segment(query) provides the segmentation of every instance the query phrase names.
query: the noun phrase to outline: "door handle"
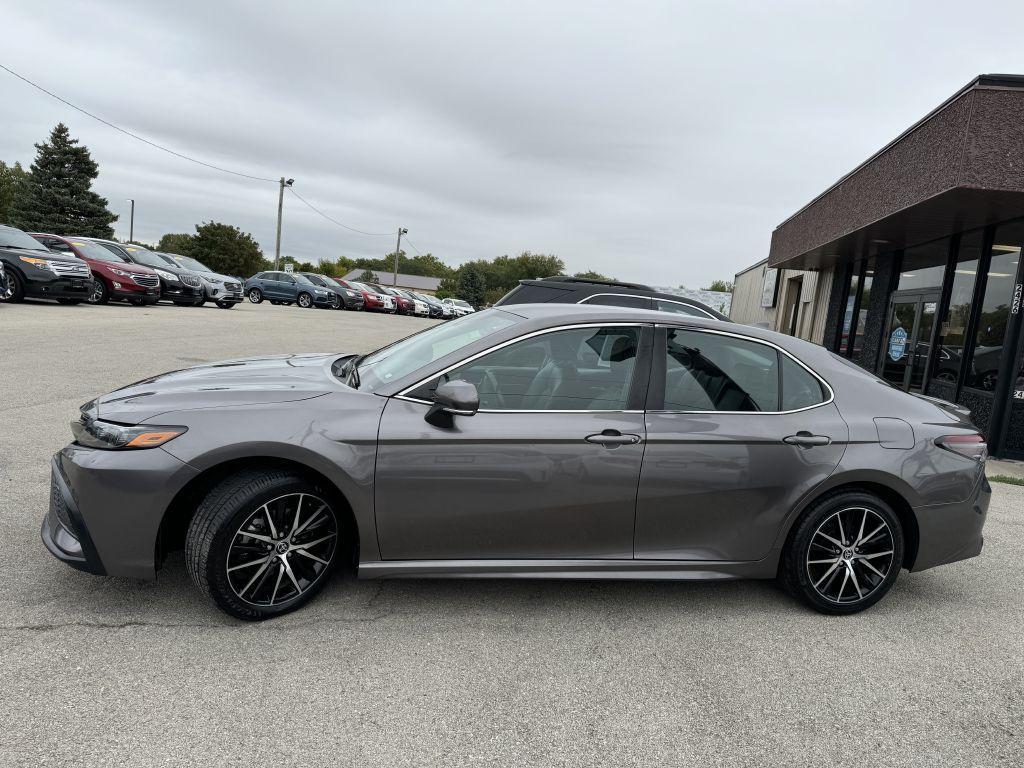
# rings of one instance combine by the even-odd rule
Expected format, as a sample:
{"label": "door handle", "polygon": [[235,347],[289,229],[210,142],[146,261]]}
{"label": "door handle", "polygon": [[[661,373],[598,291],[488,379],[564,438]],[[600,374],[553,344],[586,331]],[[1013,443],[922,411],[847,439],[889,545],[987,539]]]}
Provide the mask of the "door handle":
{"label": "door handle", "polygon": [[635,434],[625,434],[613,429],[607,429],[597,434],[588,435],[585,439],[587,442],[604,445],[609,448],[613,448],[619,445],[635,444],[640,442],[640,436]]}
{"label": "door handle", "polygon": [[785,443],[799,446],[803,448],[808,448],[818,446],[827,446],[832,442],[829,437],[821,435],[814,435],[806,431],[802,431],[794,435],[788,436],[782,439]]}

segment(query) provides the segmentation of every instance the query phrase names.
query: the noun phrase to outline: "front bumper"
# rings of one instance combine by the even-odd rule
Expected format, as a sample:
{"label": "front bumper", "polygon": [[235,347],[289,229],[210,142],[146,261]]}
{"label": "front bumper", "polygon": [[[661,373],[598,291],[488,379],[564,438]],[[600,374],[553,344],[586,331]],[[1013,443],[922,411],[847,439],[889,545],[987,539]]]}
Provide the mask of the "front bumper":
{"label": "front bumper", "polygon": [[244,297],[242,290],[242,285],[237,283],[225,284],[216,284],[205,283],[205,299],[217,302],[226,302],[237,303],[242,301]]}
{"label": "front bumper", "polygon": [[992,488],[983,473],[978,484],[968,500],[956,503],[926,506],[914,509],[919,531],[918,553],[910,570],[914,572],[977,556],[981,553],[984,541],[982,532],[987,516]]}
{"label": "front bumper", "polygon": [[91,277],[79,277],[57,276],[47,270],[34,270],[30,273],[26,270],[23,274],[24,278],[25,295],[31,297],[57,299],[78,299],[85,300],[93,292],[93,282]]}
{"label": "front bumper", "polygon": [[145,304],[149,304],[156,303],[161,298],[161,290],[159,286],[151,287],[140,286],[125,278],[124,280],[110,281],[109,293],[111,298],[132,301],[140,301]]}
{"label": "front bumper", "polygon": [[41,535],[48,552],[69,565],[90,573],[146,579],[155,578],[157,545],[162,518],[175,496],[199,472],[160,448],[132,451],[112,451],[87,448],[72,444],[54,456],[51,466],[51,502],[42,525]]}
{"label": "front bumper", "polygon": [[177,302],[194,302],[199,299],[204,297],[204,291],[202,287],[193,287],[185,285],[181,283],[173,283],[161,281],[161,299]]}

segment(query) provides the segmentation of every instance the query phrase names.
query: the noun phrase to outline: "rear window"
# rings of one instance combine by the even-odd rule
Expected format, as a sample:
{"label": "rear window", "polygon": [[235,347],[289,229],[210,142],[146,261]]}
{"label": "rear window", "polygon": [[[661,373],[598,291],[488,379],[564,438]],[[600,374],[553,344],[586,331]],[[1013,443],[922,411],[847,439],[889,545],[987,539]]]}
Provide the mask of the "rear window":
{"label": "rear window", "polygon": [[570,290],[532,283],[530,284],[522,284],[497,301],[494,306],[510,304],[557,302],[563,297],[574,292]]}

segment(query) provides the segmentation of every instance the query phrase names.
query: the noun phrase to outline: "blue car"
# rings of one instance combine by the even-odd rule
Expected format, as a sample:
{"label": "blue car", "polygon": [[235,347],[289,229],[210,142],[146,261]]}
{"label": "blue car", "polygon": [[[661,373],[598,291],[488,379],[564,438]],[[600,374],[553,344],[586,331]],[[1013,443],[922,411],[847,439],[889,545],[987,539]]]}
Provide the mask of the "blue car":
{"label": "blue car", "polygon": [[303,308],[319,307],[330,308],[337,308],[340,300],[337,293],[314,283],[301,274],[275,271],[269,271],[256,274],[245,281],[244,293],[252,303],[259,304],[265,299],[272,303],[289,305],[294,303]]}

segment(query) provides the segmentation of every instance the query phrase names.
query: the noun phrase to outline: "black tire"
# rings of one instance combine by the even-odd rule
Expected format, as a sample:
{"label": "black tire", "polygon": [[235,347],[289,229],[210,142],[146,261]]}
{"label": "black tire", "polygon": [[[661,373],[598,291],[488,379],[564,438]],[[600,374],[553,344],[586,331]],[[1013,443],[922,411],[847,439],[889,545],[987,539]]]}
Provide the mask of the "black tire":
{"label": "black tire", "polygon": [[0,288],[0,301],[12,303],[21,302],[24,298],[24,286],[20,277],[11,267],[5,270],[3,284]]}
{"label": "black tire", "polygon": [[233,309],[235,302],[227,301],[216,301],[216,306],[221,309]]}
{"label": "black tire", "polygon": [[[845,615],[859,612],[875,604],[885,596],[896,581],[903,562],[905,542],[900,521],[889,505],[873,494],[861,491],[840,491],[819,499],[803,512],[791,533],[780,564],[779,577],[785,589],[815,610],[829,615]],[[865,538],[883,522],[888,528],[862,543],[857,537]],[[838,599],[830,593],[838,589]]]}
{"label": "black tire", "polygon": [[300,292],[297,297],[297,303],[300,308],[308,309],[314,307],[313,297],[308,292]]}
{"label": "black tire", "polygon": [[197,307],[201,307],[205,305],[207,300],[204,298],[198,298],[192,301],[192,306]]}
{"label": "black tire", "polygon": [[[253,621],[264,619],[294,611],[314,597],[322,588],[350,544],[344,540],[345,532],[330,491],[292,471],[280,469],[252,469],[230,476],[211,489],[199,506],[187,532],[185,555],[187,569],[195,584],[224,611],[238,618]],[[245,549],[260,550],[247,555],[262,573],[260,582],[240,592],[254,599],[270,585],[263,583],[276,572],[285,583],[284,574],[290,568],[297,576],[296,584],[306,581],[306,575],[315,573],[302,590],[278,603],[273,602],[279,590],[276,586],[270,602],[251,601],[239,596],[239,589],[230,582],[229,563],[238,551],[231,546],[241,535]],[[333,527],[333,547],[319,550],[319,557],[327,562],[322,567],[312,558],[305,558],[294,548],[280,555],[280,545],[291,546],[293,532],[284,530],[284,526],[291,528],[293,511],[275,506],[299,494],[319,505],[323,503],[324,524],[315,517],[301,519],[296,527],[300,536],[319,536]],[[245,536],[241,529],[254,530],[250,522],[263,514],[274,514],[281,529],[267,529],[266,544]],[[269,565],[267,569],[260,564],[265,551]],[[312,526],[304,532],[303,522]],[[236,585],[242,578],[236,575]]]}
{"label": "black tire", "polygon": [[105,283],[102,278],[94,276],[93,279],[94,287],[93,291],[86,299],[87,303],[101,305],[109,303],[109,293]]}
{"label": "black tire", "polygon": [[280,301],[274,300],[270,300],[270,303],[273,305],[278,306],[282,303]]}
{"label": "black tire", "polygon": [[262,302],[264,298],[262,293],[260,289],[256,288],[251,288],[248,292],[247,296],[250,302],[254,304],[258,304]]}
{"label": "black tire", "polygon": [[72,306],[80,304],[82,301],[81,299],[63,298],[58,298],[57,302],[62,305]]}

